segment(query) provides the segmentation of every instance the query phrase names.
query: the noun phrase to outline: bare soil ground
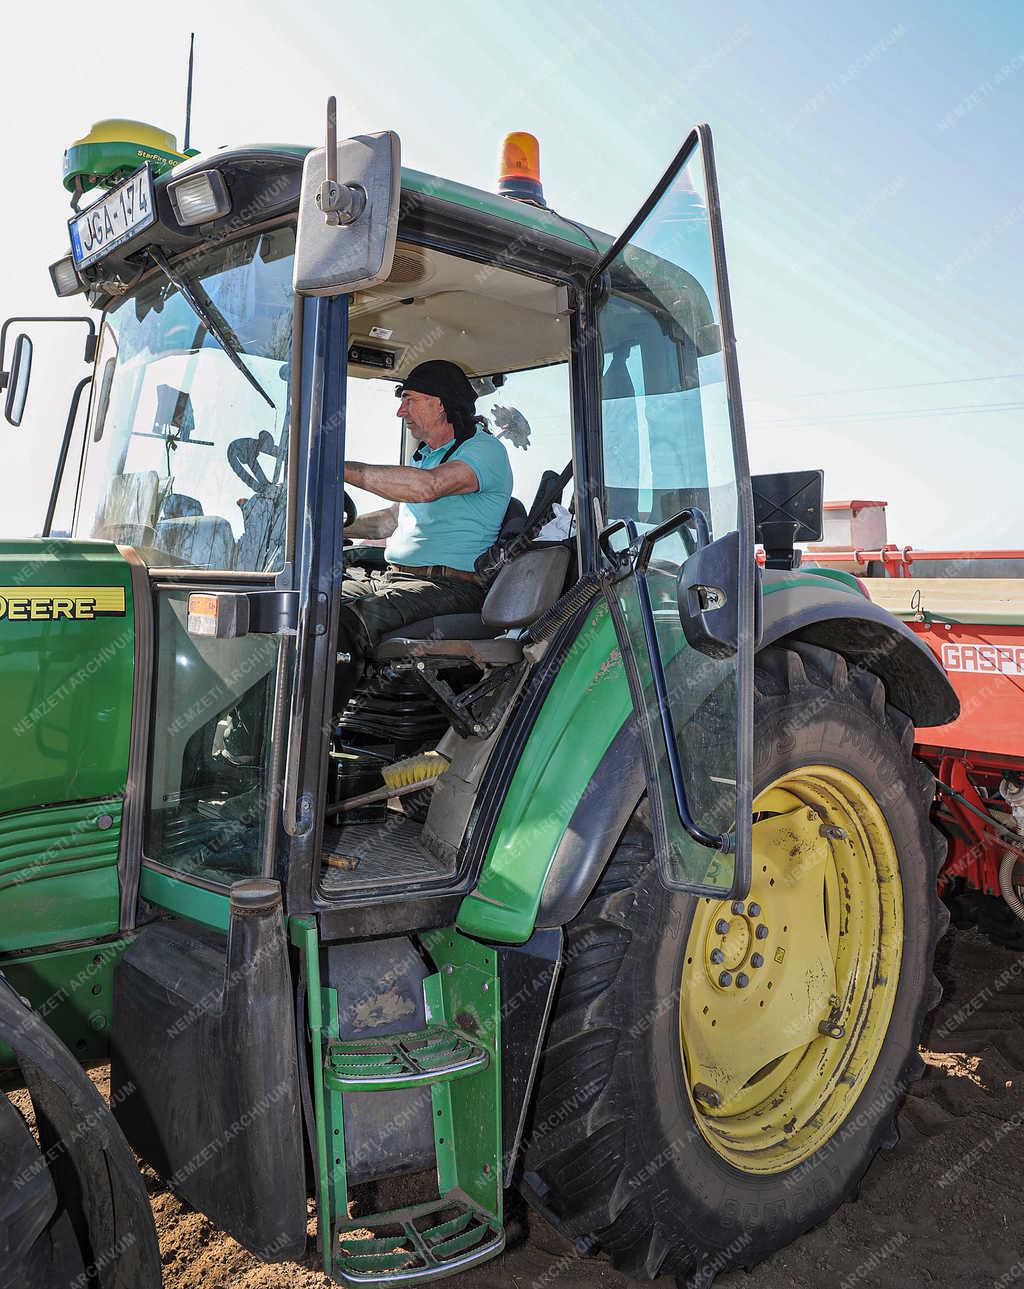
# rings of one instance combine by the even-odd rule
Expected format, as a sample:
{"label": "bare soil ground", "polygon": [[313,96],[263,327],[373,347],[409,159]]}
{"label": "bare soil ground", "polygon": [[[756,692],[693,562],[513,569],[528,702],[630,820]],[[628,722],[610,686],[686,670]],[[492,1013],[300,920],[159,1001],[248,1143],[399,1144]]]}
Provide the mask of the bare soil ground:
{"label": "bare soil ground", "polygon": [[[753,1269],[720,1275],[715,1289],[851,1289],[862,1284],[891,1289],[1024,1287],[1024,956],[995,946],[975,930],[953,930],[940,945],[938,970],[945,996],[929,1022],[921,1051],[927,1067],[899,1115],[900,1143],[873,1161],[855,1202],[844,1205],[829,1221]],[[146,1170],[163,1257],[165,1289],[325,1289],[329,1283],[311,1262],[263,1265],[167,1190]],[[621,1289],[636,1284],[599,1258],[582,1256],[545,1222],[512,1199],[507,1252],[458,1280],[474,1289],[539,1289],[543,1287]],[[102,1071],[96,1080],[106,1090]]]}

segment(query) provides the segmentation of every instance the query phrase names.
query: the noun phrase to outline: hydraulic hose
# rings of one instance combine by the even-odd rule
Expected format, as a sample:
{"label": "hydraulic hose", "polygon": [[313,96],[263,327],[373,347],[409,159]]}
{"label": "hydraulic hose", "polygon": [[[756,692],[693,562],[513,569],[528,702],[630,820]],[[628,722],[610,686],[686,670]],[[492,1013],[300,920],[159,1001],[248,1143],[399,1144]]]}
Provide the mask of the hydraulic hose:
{"label": "hydraulic hose", "polygon": [[1020,858],[1019,854],[1012,850],[1008,850],[1001,860],[999,870],[999,881],[1001,894],[1007,905],[1020,920],[1024,921],[1024,902],[1013,880],[1014,869]]}

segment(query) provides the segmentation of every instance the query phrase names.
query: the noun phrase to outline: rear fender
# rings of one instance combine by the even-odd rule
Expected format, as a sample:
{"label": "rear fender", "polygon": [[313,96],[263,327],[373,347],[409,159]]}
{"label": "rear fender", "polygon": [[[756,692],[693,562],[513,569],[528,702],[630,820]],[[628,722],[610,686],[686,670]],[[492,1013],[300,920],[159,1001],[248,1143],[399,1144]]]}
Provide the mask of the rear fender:
{"label": "rear fender", "polygon": [[764,579],[762,648],[789,638],[816,644],[841,654],[849,663],[879,676],[885,685],[888,701],[911,717],[916,726],[945,725],[959,715],[959,699],[935,655],[904,623],[860,593],[854,583],[809,572],[779,575],[766,571]]}

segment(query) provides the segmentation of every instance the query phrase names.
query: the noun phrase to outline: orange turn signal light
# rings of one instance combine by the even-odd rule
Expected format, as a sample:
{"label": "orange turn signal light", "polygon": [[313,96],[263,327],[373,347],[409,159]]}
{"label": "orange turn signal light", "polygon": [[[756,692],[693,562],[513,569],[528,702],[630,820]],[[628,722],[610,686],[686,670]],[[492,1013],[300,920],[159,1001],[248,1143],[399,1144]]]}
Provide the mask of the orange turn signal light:
{"label": "orange turn signal light", "polygon": [[205,593],[190,593],[187,604],[186,629],[190,635],[218,638],[234,638],[247,634],[249,627],[249,602],[246,594],[228,593],[213,594]]}

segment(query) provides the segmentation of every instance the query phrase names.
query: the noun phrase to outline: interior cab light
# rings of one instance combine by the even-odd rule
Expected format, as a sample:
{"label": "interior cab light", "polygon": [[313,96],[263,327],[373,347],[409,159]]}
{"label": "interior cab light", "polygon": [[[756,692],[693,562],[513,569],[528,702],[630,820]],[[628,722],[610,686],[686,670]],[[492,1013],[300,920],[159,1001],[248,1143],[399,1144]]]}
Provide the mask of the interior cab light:
{"label": "interior cab light", "polygon": [[227,215],[231,208],[231,202],[222,176],[217,170],[212,170],[190,175],[168,183],[167,189],[177,222],[184,227],[206,223]]}
{"label": "interior cab light", "polygon": [[517,200],[528,202],[541,207],[546,207],[540,176],[539,142],[535,135],[525,132],[513,132],[506,135],[502,145],[501,160],[498,182],[498,191],[501,195]]}

